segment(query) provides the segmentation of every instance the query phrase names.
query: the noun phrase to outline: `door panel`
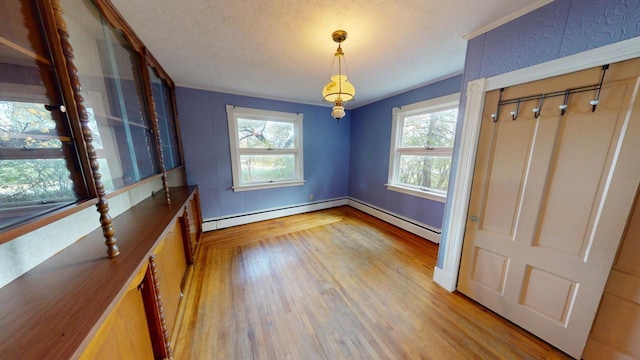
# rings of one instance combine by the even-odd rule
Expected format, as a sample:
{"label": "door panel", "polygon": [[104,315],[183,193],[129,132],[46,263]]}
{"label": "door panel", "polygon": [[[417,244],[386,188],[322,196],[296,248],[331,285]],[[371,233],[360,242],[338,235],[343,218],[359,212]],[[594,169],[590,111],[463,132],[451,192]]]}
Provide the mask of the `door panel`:
{"label": "door panel", "polygon": [[[614,152],[618,141],[613,135],[620,132],[619,125],[625,120],[620,111],[623,107],[620,103],[625,93],[629,93],[629,88],[624,83],[620,86],[606,86],[602,89],[608,93],[607,100],[613,103],[613,109],[593,112],[587,108],[584,112],[570,111],[558,132],[557,139],[558,146],[556,163],[549,169],[551,185],[544,195],[547,202],[544,211],[539,235],[534,245],[562,251],[583,258],[590,241],[589,231],[594,219],[591,215],[596,213],[599,201],[598,196],[602,191],[611,159],[607,159],[608,155]],[[594,94],[584,94],[574,98],[572,103],[588,100]]]}
{"label": "door panel", "polygon": [[[569,280],[535,267],[527,265],[521,294],[519,302],[524,306],[561,324],[564,324],[567,318],[576,293],[577,284],[573,281]],[[553,292],[548,291],[549,288],[554,288]]]}
{"label": "door panel", "polygon": [[[606,75],[596,111],[592,111],[591,101],[595,96],[595,91],[580,92],[569,95],[567,111],[563,116],[558,107],[564,103],[564,96],[551,97],[544,100],[538,119],[531,110],[539,105],[539,100],[522,101],[515,121],[510,113],[517,105],[503,105],[496,124],[491,117],[498,103],[499,91],[487,93],[474,176],[458,286],[460,291],[575,357],[581,354],[614,256],[625,225],[640,176],[640,120],[638,98],[640,60],[631,60],[624,63],[612,64]],[[602,72],[599,68],[504,89],[503,99],[546,93],[598,83]]]}
{"label": "door panel", "polygon": [[485,212],[481,225],[484,230],[511,238],[515,229],[515,216],[520,203],[520,195],[527,165],[529,149],[529,140],[535,133],[534,122],[525,120],[518,122],[508,122],[497,128],[496,140],[492,150],[493,156],[490,174],[490,180],[487,184],[487,194],[485,204]]}
{"label": "door panel", "polygon": [[477,246],[476,250],[472,279],[494,290],[499,293],[502,293],[504,286],[504,282],[508,267],[508,261],[509,259],[501,255],[487,250]]}

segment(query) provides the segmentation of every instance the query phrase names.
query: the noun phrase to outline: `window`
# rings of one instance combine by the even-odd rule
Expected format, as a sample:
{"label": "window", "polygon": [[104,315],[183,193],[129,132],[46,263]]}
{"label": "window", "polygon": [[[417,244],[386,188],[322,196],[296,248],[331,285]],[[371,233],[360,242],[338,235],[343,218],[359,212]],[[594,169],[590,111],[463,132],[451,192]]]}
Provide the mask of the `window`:
{"label": "window", "polygon": [[303,114],[279,112],[238,107],[227,105],[231,156],[232,156],[233,190],[238,191],[262,189],[266,188],[303,185],[303,175],[302,124]]}
{"label": "window", "polygon": [[455,131],[458,112],[459,94],[454,94],[393,109],[393,121],[389,167],[388,189],[438,201],[445,201],[448,184]]}

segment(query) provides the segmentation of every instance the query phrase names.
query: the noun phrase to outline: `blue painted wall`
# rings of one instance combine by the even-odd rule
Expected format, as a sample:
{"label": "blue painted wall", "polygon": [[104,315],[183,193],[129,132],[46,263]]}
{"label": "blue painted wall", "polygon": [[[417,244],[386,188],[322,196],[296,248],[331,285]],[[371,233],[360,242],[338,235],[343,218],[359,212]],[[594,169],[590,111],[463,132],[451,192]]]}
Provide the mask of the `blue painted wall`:
{"label": "blue painted wall", "polygon": [[[460,119],[464,113],[466,102],[466,90],[468,82],[481,78],[493,76],[539,64],[631,38],[640,36],[640,0],[555,0],[554,2],[477,37],[469,41],[468,45],[463,78]],[[441,268],[448,235],[444,225],[437,267]],[[457,145],[454,150],[452,182],[456,179],[455,168],[459,155]],[[459,120],[456,138],[456,145],[459,141],[463,120]],[[444,224],[448,223],[449,218],[445,215]],[[447,208],[444,214],[450,213]]]}
{"label": "blue painted wall", "polygon": [[351,113],[351,161],[349,179],[349,195],[354,198],[378,207],[426,224],[439,229],[442,224],[444,203],[388,190],[384,185],[388,179],[389,159],[392,124],[392,108],[451,94],[459,92],[461,84],[462,76],[458,75],[448,79],[401,94],[355,109]]}
{"label": "blue painted wall", "polygon": [[[308,203],[310,194],[314,194],[314,202],[348,196],[350,137],[350,117],[349,112],[338,124],[330,115],[330,108],[256,98],[178,87],[176,93],[188,184],[196,184],[200,186],[203,219],[209,219],[218,217],[298,204]],[[303,113],[303,140],[305,184],[301,186],[238,192],[232,192],[231,155],[229,145],[226,109],[227,104],[245,107],[286,112]]]}
{"label": "blue painted wall", "polygon": [[[338,124],[330,115],[330,108],[256,98],[178,87],[176,92],[188,183],[199,185],[201,193],[203,218],[208,219],[292,205],[308,203],[310,194],[314,194],[314,201],[318,201],[349,196],[386,210],[437,228],[441,227],[444,207],[443,203],[387,190],[384,185],[387,181],[392,118],[392,108],[458,92],[463,77],[459,75],[454,77],[376,102],[351,111]],[[303,113],[304,159],[304,170],[307,183],[303,186],[239,192],[233,192],[226,110],[226,104],[270,110]]]}

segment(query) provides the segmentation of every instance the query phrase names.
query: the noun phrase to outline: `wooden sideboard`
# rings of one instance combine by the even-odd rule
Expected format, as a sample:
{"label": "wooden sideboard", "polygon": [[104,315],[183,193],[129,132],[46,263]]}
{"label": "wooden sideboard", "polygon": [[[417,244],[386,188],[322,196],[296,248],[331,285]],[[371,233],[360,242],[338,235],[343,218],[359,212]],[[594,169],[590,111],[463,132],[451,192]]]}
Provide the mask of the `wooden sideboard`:
{"label": "wooden sideboard", "polygon": [[171,358],[171,342],[180,315],[180,300],[186,289],[187,280],[194,264],[197,247],[202,231],[202,221],[197,187],[170,188],[172,204],[166,206],[164,194],[159,192],[114,218],[113,222],[121,254],[114,258],[107,258],[104,253],[103,236],[99,228],[4,287],[0,291],[0,358],[5,359],[154,359]]}

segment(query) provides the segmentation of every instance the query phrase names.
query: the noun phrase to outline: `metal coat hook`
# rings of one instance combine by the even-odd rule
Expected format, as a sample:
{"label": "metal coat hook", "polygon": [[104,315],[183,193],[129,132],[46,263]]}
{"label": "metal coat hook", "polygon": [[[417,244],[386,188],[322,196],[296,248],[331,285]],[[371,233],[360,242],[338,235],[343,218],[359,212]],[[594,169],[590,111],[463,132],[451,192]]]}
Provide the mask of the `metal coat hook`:
{"label": "metal coat hook", "polygon": [[504,88],[502,88],[500,89],[499,100],[497,106],[496,112],[493,114],[491,114],[491,116],[493,120],[493,121],[495,124],[498,120],[500,112],[500,108],[503,94],[504,90]]}
{"label": "metal coat hook", "polygon": [[511,111],[510,114],[512,115],[512,119],[514,122],[517,118],[519,111],[520,103],[520,99],[519,99],[516,106],[516,110],[515,111]]}
{"label": "metal coat hook", "polygon": [[561,111],[561,116],[565,114],[566,112],[568,101],[569,96],[570,92],[571,91],[567,90],[565,92],[563,104],[559,106],[559,108]]}
{"label": "metal coat hook", "polygon": [[541,111],[542,106],[544,98],[544,94],[542,94],[541,93],[539,102],[538,107],[537,107],[533,109],[534,115],[536,119],[539,118]]}
{"label": "metal coat hook", "polygon": [[597,88],[596,94],[596,98],[595,99],[590,101],[590,105],[592,106],[592,112],[595,112],[596,108],[599,103],[599,98],[601,91],[602,86],[606,72],[606,71],[609,67],[609,64],[607,64],[602,66],[602,75],[600,83]]}

